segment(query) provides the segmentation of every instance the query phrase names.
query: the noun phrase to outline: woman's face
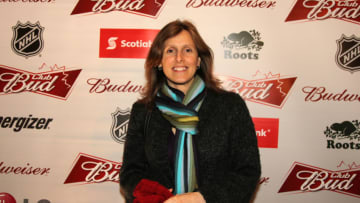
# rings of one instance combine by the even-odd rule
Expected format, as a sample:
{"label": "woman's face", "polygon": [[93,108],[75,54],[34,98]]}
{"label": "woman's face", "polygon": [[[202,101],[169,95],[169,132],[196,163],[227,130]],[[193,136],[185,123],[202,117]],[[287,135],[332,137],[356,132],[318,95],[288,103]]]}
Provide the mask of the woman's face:
{"label": "woman's face", "polygon": [[180,90],[186,94],[187,90],[188,90],[192,83],[198,66],[200,66],[200,59],[197,52],[196,47],[188,31],[184,30],[175,36],[166,40],[163,52],[163,56],[161,61],[161,65],[164,73],[167,78],[168,84],[172,87]]}

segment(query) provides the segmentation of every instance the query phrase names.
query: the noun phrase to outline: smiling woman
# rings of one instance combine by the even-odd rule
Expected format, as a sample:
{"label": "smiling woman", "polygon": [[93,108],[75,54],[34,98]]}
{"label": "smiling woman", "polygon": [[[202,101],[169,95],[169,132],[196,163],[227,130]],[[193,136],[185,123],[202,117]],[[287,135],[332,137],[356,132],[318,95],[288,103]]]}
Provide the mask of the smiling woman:
{"label": "smiling woman", "polygon": [[227,92],[221,89],[219,81],[213,76],[213,55],[211,50],[203,40],[194,25],[187,21],[176,20],[166,25],[158,34],[154,40],[145,63],[145,74],[147,82],[142,94],[143,98],[135,103],[132,108],[124,149],[123,162],[120,173],[120,185],[127,201],[142,203],[150,202],[169,203],[223,203],[248,202],[254,191],[260,176],[260,162],[256,136],[253,123],[245,103],[238,94]]}

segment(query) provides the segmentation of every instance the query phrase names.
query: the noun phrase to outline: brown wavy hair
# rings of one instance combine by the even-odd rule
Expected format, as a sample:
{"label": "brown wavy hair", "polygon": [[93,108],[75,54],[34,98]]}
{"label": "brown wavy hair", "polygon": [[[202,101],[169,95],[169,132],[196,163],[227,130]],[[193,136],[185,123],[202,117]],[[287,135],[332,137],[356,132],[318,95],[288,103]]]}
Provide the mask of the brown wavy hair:
{"label": "brown wavy hair", "polygon": [[191,22],[187,21],[176,20],[169,23],[162,28],[155,38],[150,49],[145,62],[145,75],[146,83],[144,89],[141,94],[142,97],[140,101],[152,105],[153,105],[156,94],[163,83],[166,79],[163,71],[158,69],[162,59],[165,43],[166,40],[173,37],[177,35],[184,30],[189,32],[196,47],[199,56],[201,60],[199,68],[196,73],[204,80],[206,87],[217,91],[221,91],[220,81],[215,78],[213,74],[213,53],[211,49],[205,42],[200,35],[196,28]]}

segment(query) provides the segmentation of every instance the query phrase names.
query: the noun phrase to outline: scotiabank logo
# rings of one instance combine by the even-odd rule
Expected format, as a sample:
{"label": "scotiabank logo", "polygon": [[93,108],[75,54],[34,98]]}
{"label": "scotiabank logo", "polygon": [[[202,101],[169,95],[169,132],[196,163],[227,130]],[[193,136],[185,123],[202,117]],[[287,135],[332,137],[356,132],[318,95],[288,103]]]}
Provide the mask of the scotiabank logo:
{"label": "scotiabank logo", "polygon": [[258,142],[258,146],[262,148],[278,148],[278,139],[279,119],[277,118],[252,118],[255,128]]}
{"label": "scotiabank logo", "polygon": [[102,58],[146,58],[148,52],[153,40],[159,31],[160,30],[142,29],[100,29],[100,44],[99,57]]}
{"label": "scotiabank logo", "polygon": [[87,13],[105,13],[113,11],[122,11],[136,14],[144,16],[153,18],[157,18],[166,0],[79,0],[72,12],[71,15]]}
{"label": "scotiabank logo", "polygon": [[353,23],[360,24],[360,0],[297,0],[293,8],[285,21],[286,22],[290,21],[305,20],[324,20],[329,18],[333,18],[351,22]]}
{"label": "scotiabank logo", "polygon": [[69,174],[64,183],[64,184],[75,183],[100,183],[108,181],[119,183],[119,170],[123,164],[121,163],[112,161],[97,157],[81,153],[77,157],[71,170]]}
{"label": "scotiabank logo", "polygon": [[301,163],[295,162],[291,168],[284,182],[277,193],[290,192],[316,192],[320,191],[325,190],[336,192],[348,195],[355,197],[360,198],[360,168],[342,170],[334,171],[324,169],[312,166]]}
{"label": "scotiabank logo", "polygon": [[48,96],[53,97],[59,99],[66,100],[70,94],[70,93],[77,78],[81,71],[82,70],[69,70],[65,71],[65,67],[63,70],[53,70],[45,72],[35,73],[30,72],[6,66],[0,64],[0,95],[15,93],[31,92]]}
{"label": "scotiabank logo", "polygon": [[223,85],[224,89],[234,92],[240,95],[243,99],[258,103],[264,104],[270,106],[278,108],[282,108],[297,77],[284,77],[279,74],[274,75],[271,73],[262,75],[258,72],[252,77],[260,79],[247,80],[239,78],[228,76],[218,76],[223,81]]}

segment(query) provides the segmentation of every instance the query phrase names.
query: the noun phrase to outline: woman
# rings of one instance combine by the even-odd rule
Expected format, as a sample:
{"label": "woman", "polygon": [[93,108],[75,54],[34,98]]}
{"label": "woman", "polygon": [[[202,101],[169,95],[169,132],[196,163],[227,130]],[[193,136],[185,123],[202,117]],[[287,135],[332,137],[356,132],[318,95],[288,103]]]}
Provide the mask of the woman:
{"label": "woman", "polygon": [[146,78],[147,82],[143,94],[143,98],[133,105],[129,123],[123,158],[123,163],[120,173],[120,184],[128,203],[133,199],[134,190],[141,180],[145,179],[157,182],[171,191],[174,195],[164,202],[173,203],[179,202],[190,203],[222,203],[249,202],[257,184],[260,174],[260,163],[256,135],[252,121],[245,103],[239,95],[222,90],[218,81],[213,77],[213,55],[211,50],[202,39],[194,25],[187,21],[176,20],[168,24],[158,33],[151,47],[145,63]]}

